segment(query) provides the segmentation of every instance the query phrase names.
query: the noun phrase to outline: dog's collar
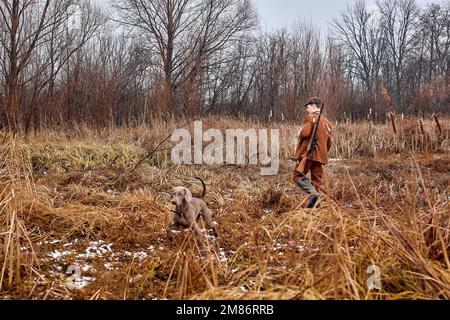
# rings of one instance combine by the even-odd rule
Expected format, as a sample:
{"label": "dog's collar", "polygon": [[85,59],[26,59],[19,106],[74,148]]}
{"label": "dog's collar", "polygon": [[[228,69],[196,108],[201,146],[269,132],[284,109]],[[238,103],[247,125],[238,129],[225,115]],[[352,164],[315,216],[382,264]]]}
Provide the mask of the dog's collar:
{"label": "dog's collar", "polygon": [[181,216],[182,214],[183,216],[183,208],[181,211],[171,210],[171,212],[175,213]]}

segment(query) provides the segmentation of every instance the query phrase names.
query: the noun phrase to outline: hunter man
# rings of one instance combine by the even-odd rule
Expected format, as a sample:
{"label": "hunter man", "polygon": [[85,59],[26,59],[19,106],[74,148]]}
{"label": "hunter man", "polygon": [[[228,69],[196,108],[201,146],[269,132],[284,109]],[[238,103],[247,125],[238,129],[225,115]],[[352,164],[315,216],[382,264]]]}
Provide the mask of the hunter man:
{"label": "hunter man", "polygon": [[[307,114],[304,120],[304,124],[299,133],[297,146],[294,158],[297,162],[293,172],[293,180],[299,187],[311,196],[307,205],[308,208],[314,208],[320,195],[318,191],[323,185],[323,165],[328,164],[328,153],[331,147],[331,143],[332,127],[330,121],[325,118],[323,114],[320,116],[320,120],[317,132],[317,142],[313,156],[308,158],[308,153],[316,124],[319,119],[320,109],[322,103],[320,99],[316,97],[311,97],[305,104]],[[306,176],[310,170],[311,176],[312,183]]]}

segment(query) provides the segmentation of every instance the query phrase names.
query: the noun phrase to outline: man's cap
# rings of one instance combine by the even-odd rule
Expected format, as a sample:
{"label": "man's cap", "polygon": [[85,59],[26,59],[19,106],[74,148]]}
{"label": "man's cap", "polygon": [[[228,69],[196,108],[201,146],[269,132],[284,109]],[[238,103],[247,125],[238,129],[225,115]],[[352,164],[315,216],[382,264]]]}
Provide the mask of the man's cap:
{"label": "man's cap", "polygon": [[316,104],[317,106],[321,106],[322,102],[318,97],[312,97],[308,99],[304,105],[305,107],[310,104]]}

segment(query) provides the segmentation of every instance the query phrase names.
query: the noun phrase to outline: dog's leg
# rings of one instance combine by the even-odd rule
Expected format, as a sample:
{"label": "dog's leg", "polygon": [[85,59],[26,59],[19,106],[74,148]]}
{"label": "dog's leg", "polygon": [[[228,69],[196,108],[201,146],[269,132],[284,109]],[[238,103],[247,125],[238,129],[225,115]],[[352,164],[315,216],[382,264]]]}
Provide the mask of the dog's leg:
{"label": "dog's leg", "polygon": [[171,242],[173,239],[173,231],[179,231],[181,228],[182,227],[178,224],[174,224],[176,223],[169,225],[166,229],[168,238]]}
{"label": "dog's leg", "polygon": [[213,223],[212,214],[212,212],[205,206],[207,205],[202,205],[202,214],[206,224],[207,228],[208,228],[213,231],[213,235],[216,237],[218,237],[218,235],[215,227]]}
{"label": "dog's leg", "polygon": [[195,232],[196,236],[197,242],[200,248],[203,248],[203,235],[198,225],[194,220],[191,224],[191,227],[194,232]]}

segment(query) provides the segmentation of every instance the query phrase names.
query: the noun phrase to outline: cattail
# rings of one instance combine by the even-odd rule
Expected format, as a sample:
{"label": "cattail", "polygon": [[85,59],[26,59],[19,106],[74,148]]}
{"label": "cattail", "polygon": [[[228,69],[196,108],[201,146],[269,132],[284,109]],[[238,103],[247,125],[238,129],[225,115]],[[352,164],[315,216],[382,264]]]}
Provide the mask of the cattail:
{"label": "cattail", "polygon": [[434,119],[437,125],[438,130],[440,135],[442,134],[442,128],[437,115],[435,114],[433,114]]}
{"label": "cattail", "polygon": [[393,107],[392,104],[392,100],[384,84],[381,84],[381,93],[390,112],[393,113],[394,113]]}
{"label": "cattail", "polygon": [[428,151],[428,141],[424,127],[422,119],[419,119],[420,129],[423,139],[423,145],[426,158],[428,159],[429,154]]}
{"label": "cattail", "polygon": [[372,107],[371,109],[370,107],[369,112],[367,116],[367,120],[371,120],[370,119],[372,115]]}
{"label": "cattail", "polygon": [[394,133],[395,134],[397,134],[397,130],[395,122],[395,114],[392,112],[391,111],[389,115],[391,122]]}
{"label": "cattail", "polygon": [[395,115],[392,104],[392,100],[384,84],[381,84],[381,93],[390,112],[389,113],[389,118],[390,118],[394,133],[397,134],[397,129],[395,123]]}
{"label": "cattail", "polygon": [[419,124],[421,133],[424,137],[425,133],[423,122],[422,119],[419,119]]}

